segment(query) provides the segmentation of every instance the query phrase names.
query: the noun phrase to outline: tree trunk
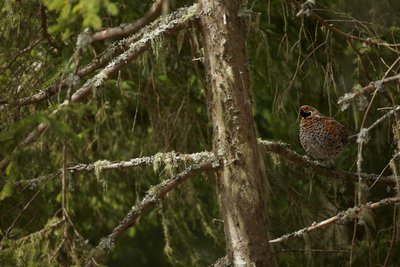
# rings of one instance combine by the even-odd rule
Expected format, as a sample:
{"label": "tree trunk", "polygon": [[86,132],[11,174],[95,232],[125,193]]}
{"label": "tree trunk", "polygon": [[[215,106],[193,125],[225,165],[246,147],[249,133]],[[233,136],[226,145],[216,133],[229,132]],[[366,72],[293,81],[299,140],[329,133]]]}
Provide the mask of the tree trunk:
{"label": "tree trunk", "polygon": [[218,174],[218,193],[221,212],[223,215],[227,247],[227,254],[230,262],[235,266],[245,266],[249,265],[262,266],[271,266],[272,262],[268,240],[263,197],[263,181],[265,177],[262,159],[259,154],[250,96],[250,82],[245,50],[245,33],[241,18],[239,14],[241,2],[234,0],[201,0],[201,22],[208,83],[208,106],[213,125],[214,137],[213,147],[214,153],[222,159],[224,166]]}

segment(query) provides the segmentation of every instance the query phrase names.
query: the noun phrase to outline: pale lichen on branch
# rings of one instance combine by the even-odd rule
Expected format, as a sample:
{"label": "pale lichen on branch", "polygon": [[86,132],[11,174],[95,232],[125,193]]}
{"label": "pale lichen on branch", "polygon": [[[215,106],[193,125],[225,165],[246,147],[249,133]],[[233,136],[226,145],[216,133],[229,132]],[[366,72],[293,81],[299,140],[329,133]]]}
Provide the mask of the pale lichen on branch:
{"label": "pale lichen on branch", "polygon": [[364,205],[360,205],[346,210],[341,212],[336,215],[318,223],[314,223],[310,226],[301,229],[292,233],[284,235],[278,238],[270,240],[269,243],[278,243],[285,242],[291,239],[302,236],[304,234],[319,230],[324,227],[337,222],[345,223],[354,218],[360,218],[360,212],[365,208],[374,209],[389,205],[396,204],[400,202],[400,197],[394,197],[392,198],[386,198],[374,203],[367,203]]}

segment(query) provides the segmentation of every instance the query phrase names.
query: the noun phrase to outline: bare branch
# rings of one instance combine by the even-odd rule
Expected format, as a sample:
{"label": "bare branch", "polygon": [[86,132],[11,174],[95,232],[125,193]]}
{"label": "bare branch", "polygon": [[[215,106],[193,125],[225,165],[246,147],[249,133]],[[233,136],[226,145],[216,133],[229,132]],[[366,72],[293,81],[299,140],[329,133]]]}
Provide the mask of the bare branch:
{"label": "bare branch", "polygon": [[400,202],[400,197],[396,197],[390,198],[383,199],[378,202],[372,203],[368,203],[351,208],[341,212],[336,215],[318,223],[314,223],[310,226],[299,230],[295,232],[291,233],[269,241],[270,243],[274,243],[285,242],[290,239],[297,237],[301,237],[303,234],[315,231],[326,226],[336,222],[345,222],[355,219],[353,218],[358,218],[358,214],[365,208],[374,209],[379,208],[385,206],[392,205]]}
{"label": "bare branch", "polygon": [[[306,157],[300,155],[293,150],[289,149],[289,145],[282,142],[277,142],[261,140],[259,139],[258,141],[267,151],[272,152],[293,162],[301,166],[309,169],[313,171],[314,173],[331,178],[341,179],[346,180],[357,182],[358,181],[358,177],[357,173],[354,173],[331,168],[316,161],[312,161]],[[361,173],[361,175],[367,183],[372,184],[377,181],[379,183],[393,186],[396,182],[394,177],[388,176],[381,176],[374,174]]]}
{"label": "bare branch", "polygon": [[187,169],[173,177],[149,189],[146,195],[138,205],[133,206],[125,217],[111,233],[100,241],[91,257],[90,262],[85,266],[97,266],[96,262],[102,259],[114,246],[116,241],[121,237],[124,232],[136,223],[138,218],[148,211],[156,207],[157,203],[165,197],[167,193],[191,177],[203,171],[215,169],[220,167],[220,164],[218,160],[210,160],[199,164],[195,164],[187,168]]}
{"label": "bare branch", "polygon": [[101,41],[112,38],[124,36],[131,34],[138,31],[146,25],[155,20],[161,13],[162,8],[164,0],[155,0],[149,11],[142,17],[134,22],[129,24],[123,24],[117,27],[110,28],[97,32],[92,35],[92,42]]}

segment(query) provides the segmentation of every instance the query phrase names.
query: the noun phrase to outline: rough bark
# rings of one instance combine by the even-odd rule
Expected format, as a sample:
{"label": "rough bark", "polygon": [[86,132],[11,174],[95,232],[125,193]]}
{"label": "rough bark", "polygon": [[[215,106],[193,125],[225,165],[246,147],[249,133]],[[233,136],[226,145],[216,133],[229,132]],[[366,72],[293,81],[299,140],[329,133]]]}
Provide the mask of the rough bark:
{"label": "rough bark", "polygon": [[201,23],[208,83],[208,106],[213,125],[214,138],[213,147],[214,153],[223,160],[223,167],[218,173],[218,192],[221,212],[224,220],[228,259],[235,266],[271,266],[272,262],[268,240],[263,200],[263,185],[264,175],[262,159],[259,155],[251,103],[249,71],[246,66],[245,39],[244,26],[239,15],[241,3],[240,1],[225,0],[218,1],[208,0],[201,0]]}

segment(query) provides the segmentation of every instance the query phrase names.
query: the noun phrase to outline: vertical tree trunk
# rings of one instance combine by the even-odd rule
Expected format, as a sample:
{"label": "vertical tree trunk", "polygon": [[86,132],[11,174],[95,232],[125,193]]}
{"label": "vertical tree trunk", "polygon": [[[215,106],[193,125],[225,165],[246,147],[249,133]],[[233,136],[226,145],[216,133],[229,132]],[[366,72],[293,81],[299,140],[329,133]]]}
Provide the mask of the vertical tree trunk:
{"label": "vertical tree trunk", "polygon": [[223,159],[224,166],[218,174],[218,190],[221,213],[223,214],[228,256],[231,263],[235,266],[246,266],[252,264],[256,266],[271,266],[272,262],[268,240],[266,223],[263,204],[263,185],[264,173],[257,143],[250,96],[250,83],[245,50],[245,33],[239,13],[241,2],[236,0],[201,0],[201,21],[209,88],[208,93],[208,105],[213,124],[214,138],[213,148],[215,153]]}

